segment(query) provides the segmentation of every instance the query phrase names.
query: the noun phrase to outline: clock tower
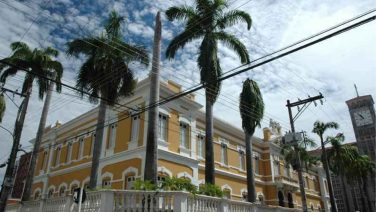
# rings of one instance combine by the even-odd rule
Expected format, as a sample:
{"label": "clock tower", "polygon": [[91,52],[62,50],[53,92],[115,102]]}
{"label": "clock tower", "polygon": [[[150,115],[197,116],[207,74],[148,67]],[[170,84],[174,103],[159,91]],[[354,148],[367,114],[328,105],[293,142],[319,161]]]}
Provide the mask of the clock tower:
{"label": "clock tower", "polygon": [[348,106],[356,139],[358,148],[361,153],[369,156],[373,160],[375,160],[375,155],[376,131],[374,102],[371,95],[367,95],[363,96],[359,96],[350,100],[346,101],[347,106]]}

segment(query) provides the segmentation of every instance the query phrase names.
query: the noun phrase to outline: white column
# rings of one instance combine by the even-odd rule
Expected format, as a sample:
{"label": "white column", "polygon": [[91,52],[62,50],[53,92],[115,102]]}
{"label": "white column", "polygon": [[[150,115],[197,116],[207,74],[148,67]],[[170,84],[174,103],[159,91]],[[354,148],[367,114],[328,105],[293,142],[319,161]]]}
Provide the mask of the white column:
{"label": "white column", "polygon": [[188,211],[188,193],[184,192],[178,192],[180,193],[176,193],[174,196],[173,211],[176,212],[184,212]]}
{"label": "white column", "polygon": [[219,212],[229,212],[229,207],[228,200],[226,199],[222,199],[220,203],[219,210]]}
{"label": "white column", "polygon": [[101,191],[101,198],[100,211],[103,212],[109,211],[113,211],[114,201],[114,193],[113,191],[105,190],[106,191]]}

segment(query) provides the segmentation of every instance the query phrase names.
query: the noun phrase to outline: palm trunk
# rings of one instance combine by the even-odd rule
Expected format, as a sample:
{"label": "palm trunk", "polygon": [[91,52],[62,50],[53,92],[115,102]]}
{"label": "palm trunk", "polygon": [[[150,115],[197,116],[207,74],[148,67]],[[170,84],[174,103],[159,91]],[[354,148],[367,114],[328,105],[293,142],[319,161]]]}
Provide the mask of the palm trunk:
{"label": "palm trunk", "polygon": [[327,158],[326,151],[323,140],[322,136],[320,136],[321,141],[321,145],[323,157],[323,163],[326,174],[327,181],[328,185],[330,200],[331,208],[332,212],[337,212],[337,208],[334,196],[334,193],[332,185],[331,178],[330,174],[328,161]]}
{"label": "palm trunk", "polygon": [[343,175],[339,176],[341,177],[341,181],[344,192],[345,199],[346,205],[346,211],[350,211],[351,210],[350,205],[350,204],[348,196],[347,186],[345,184],[345,180]]}
{"label": "palm trunk", "polygon": [[362,181],[361,179],[357,181],[358,189],[359,189],[359,193],[361,197],[362,207],[362,212],[364,211],[368,211],[366,210],[367,206],[366,201],[364,197],[364,195],[362,191],[361,181]]}
{"label": "palm trunk", "polygon": [[[42,113],[39,124],[35,142],[34,145],[33,151],[31,157],[29,172],[29,175],[27,175],[26,181],[23,194],[22,195],[22,201],[28,201],[30,197],[33,180],[35,169],[38,154],[42,140],[43,132],[45,127],[50,103],[52,94],[53,86],[54,88],[54,84],[51,80],[46,96],[46,97],[42,111]],[[52,77],[54,79],[55,77],[55,73]]]}
{"label": "palm trunk", "polygon": [[28,89],[27,90],[26,96],[21,105],[18,111],[15,124],[13,136],[13,143],[11,153],[8,162],[8,164],[4,178],[0,196],[0,212],[5,211],[7,200],[13,186],[14,179],[14,171],[17,155],[19,148],[20,140],[24,123],[25,118],[32,88],[32,83],[28,84],[30,85]]}
{"label": "palm trunk", "polygon": [[[155,184],[157,183],[158,144],[157,146],[158,138],[157,130],[158,128],[158,108],[157,106],[150,109],[148,113],[148,125],[147,134],[146,151],[144,173],[144,181],[148,180]],[[156,22],[154,38],[153,58],[152,67],[150,75],[150,104],[153,105],[159,101],[159,86],[160,59],[161,39],[161,27],[160,12],[158,12],[156,18]]]}
{"label": "palm trunk", "polygon": [[295,146],[295,153],[296,153],[298,158],[297,169],[299,184],[300,191],[301,195],[302,203],[302,208],[304,212],[308,211],[308,209],[306,195],[304,183],[304,180],[302,171],[302,167],[300,158],[300,154],[297,148]]}
{"label": "palm trunk", "polygon": [[214,161],[213,140],[213,104],[209,97],[210,96],[209,92],[211,91],[206,90],[206,126],[205,133],[206,131],[205,142],[205,146],[206,150],[205,155],[205,183],[208,184],[215,184],[215,168]]}
{"label": "palm trunk", "polygon": [[363,184],[363,190],[365,194],[367,201],[369,211],[374,211],[374,210],[371,200],[369,193],[368,186],[368,181],[367,176],[363,176],[362,178]]}
{"label": "palm trunk", "polygon": [[248,202],[254,203],[256,200],[256,191],[255,186],[254,173],[252,152],[252,140],[251,142],[252,135],[248,134],[250,133],[245,132],[246,153],[246,157],[247,177],[247,198]]}
{"label": "palm trunk", "polygon": [[101,156],[103,138],[105,121],[106,108],[107,106],[104,100],[101,100],[100,102],[98,114],[98,120],[96,128],[96,135],[94,141],[94,147],[92,159],[91,173],[90,178],[90,185],[89,185],[91,189],[95,189],[97,185],[98,170],[99,164],[100,154]]}

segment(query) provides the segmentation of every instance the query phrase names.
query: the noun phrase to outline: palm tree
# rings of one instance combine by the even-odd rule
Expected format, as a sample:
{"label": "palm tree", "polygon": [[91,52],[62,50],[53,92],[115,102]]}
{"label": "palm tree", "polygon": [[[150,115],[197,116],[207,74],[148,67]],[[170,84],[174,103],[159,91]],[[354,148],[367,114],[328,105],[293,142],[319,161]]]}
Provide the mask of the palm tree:
{"label": "palm tree", "polygon": [[331,122],[325,123],[318,121],[317,120],[314,124],[314,128],[313,128],[312,132],[317,134],[319,136],[321,144],[322,152],[322,160],[326,174],[329,190],[330,201],[332,212],[337,212],[337,208],[334,196],[334,193],[331,180],[328,163],[326,151],[323,137],[326,130],[331,129],[338,129],[339,125],[335,122]]}
{"label": "palm tree", "polygon": [[[351,181],[357,181],[357,182],[359,186],[359,190],[363,192],[360,192],[362,196],[363,207],[363,210],[368,211],[374,211],[374,207],[371,200],[368,188],[368,178],[367,176],[374,174],[376,170],[376,166],[375,162],[370,159],[367,155],[358,155],[349,166],[352,168],[350,169],[349,170],[349,177]],[[364,192],[365,193],[367,200],[367,207],[366,205],[362,193]],[[362,189],[361,187],[360,185],[362,185]],[[368,210],[366,209],[368,206]]]}
{"label": "palm tree", "polygon": [[346,205],[349,210],[350,210],[349,198],[347,194],[348,194],[347,187],[345,183],[345,179],[348,175],[348,170],[353,168],[349,166],[355,159],[358,154],[358,151],[356,147],[347,145],[342,145],[345,139],[344,135],[341,133],[334,137],[327,137],[326,141],[330,142],[330,143],[332,147],[328,152],[327,158],[329,165],[330,170],[341,178],[342,187],[344,188],[344,192],[346,201]]}
{"label": "palm tree", "polygon": [[[27,44],[22,42],[15,42],[10,45],[13,53],[10,57],[0,60],[2,73],[0,77],[0,82],[5,83],[8,77],[13,76],[20,70],[27,70],[22,88],[22,93],[25,97],[20,106],[19,109],[14,129],[14,139],[11,153],[8,165],[4,179],[11,179],[13,176],[13,171],[18,150],[20,139],[25,118],[34,80],[36,80],[38,85],[39,91],[38,90],[39,98],[42,100],[50,85],[51,84],[47,78],[50,78],[52,72],[56,73],[56,81],[59,82],[61,78],[63,69],[61,64],[57,61],[53,60],[52,57],[58,57],[58,52],[54,49],[49,47],[44,49],[37,49],[31,50]],[[1,193],[1,200],[0,211],[4,210],[6,201],[12,186],[4,184]],[[61,84],[58,83],[56,88],[59,93],[61,90]],[[36,155],[35,155],[32,160],[36,160]],[[31,176],[35,172],[30,172]]]}
{"label": "palm tree", "polygon": [[2,118],[3,118],[6,108],[6,104],[3,93],[1,93],[0,96],[0,123],[2,122]]}
{"label": "palm tree", "polygon": [[201,83],[205,86],[206,106],[206,136],[205,140],[206,144],[205,177],[205,183],[215,184],[214,171],[213,136],[213,106],[219,94],[221,85],[218,79],[222,72],[218,56],[218,42],[220,41],[228,47],[235,51],[240,58],[241,63],[249,63],[249,57],[248,52],[243,43],[234,36],[224,31],[225,28],[233,26],[241,21],[246,22],[249,31],[252,21],[248,13],[239,10],[225,11],[228,6],[227,0],[195,0],[195,7],[187,6],[174,6],[169,8],[165,13],[170,21],[177,20],[182,20],[187,22],[184,30],[172,40],[167,48],[166,57],[170,59],[174,58],[178,49],[182,48],[193,40],[202,39],[199,49],[199,54],[197,60],[201,78]]}
{"label": "palm tree", "polygon": [[313,140],[305,135],[304,134],[303,140],[299,141],[298,142],[296,149],[291,145],[283,145],[281,151],[281,153],[284,157],[284,161],[285,159],[286,163],[292,166],[294,170],[299,171],[298,166],[299,158],[300,160],[301,166],[305,168],[307,172],[311,166],[316,164],[318,160],[318,158],[310,155],[307,150],[308,146],[310,148],[315,148],[317,145]]}
{"label": "palm tree", "polygon": [[[157,142],[158,116],[158,107],[154,107],[149,110],[148,116],[149,118],[147,133],[147,137],[146,154],[144,172],[144,180],[149,181],[156,185],[157,181]],[[162,29],[160,17],[160,12],[158,12],[156,18],[153,52],[152,67],[150,75],[150,104],[154,104],[158,102],[159,98],[159,83],[160,61],[161,35]]]}
{"label": "palm tree", "polygon": [[245,134],[246,152],[247,179],[247,192],[248,190],[247,200],[250,202],[256,202],[256,191],[255,187],[254,174],[252,154],[252,143],[251,139],[254,133],[257,126],[259,126],[264,114],[264,104],[261,92],[256,82],[252,80],[248,79],[243,83],[243,88],[240,97],[240,102],[239,107],[242,120],[242,126]]}
{"label": "palm tree", "polygon": [[90,93],[89,100],[94,103],[98,103],[98,97],[101,97],[98,113],[98,119],[96,128],[92,161],[90,180],[90,188],[96,188],[99,163],[99,159],[102,147],[105,117],[106,109],[107,105],[113,106],[119,97],[131,95],[136,83],[134,76],[134,71],[127,65],[131,62],[139,62],[145,65],[149,63],[148,55],[145,49],[135,45],[129,44],[122,40],[121,25],[124,21],[124,17],[120,16],[113,10],[110,14],[105,26],[105,30],[103,34],[97,37],[89,37],[79,38],[67,43],[68,47],[67,52],[68,55],[78,57],[82,55],[87,58],[80,68],[78,73],[76,86],[81,92],[82,97],[85,91]]}

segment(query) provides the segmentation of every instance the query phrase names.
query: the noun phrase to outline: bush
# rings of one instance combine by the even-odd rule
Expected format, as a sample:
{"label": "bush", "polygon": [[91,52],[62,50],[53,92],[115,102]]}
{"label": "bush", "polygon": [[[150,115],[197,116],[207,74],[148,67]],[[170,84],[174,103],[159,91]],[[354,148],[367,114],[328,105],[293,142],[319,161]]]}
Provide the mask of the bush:
{"label": "bush", "polygon": [[199,194],[207,195],[208,196],[219,197],[223,197],[223,192],[219,186],[211,184],[205,184],[201,186],[200,187],[198,193]]}
{"label": "bush", "polygon": [[161,188],[162,190],[173,191],[186,191],[194,194],[198,192],[197,191],[196,186],[193,185],[190,181],[190,180],[183,178],[179,178],[174,177],[170,178],[166,178],[166,180],[165,181],[161,183]]}
{"label": "bush", "polygon": [[134,189],[137,190],[154,191],[158,189],[158,186],[149,181],[143,181],[139,179],[137,179],[134,184]]}

